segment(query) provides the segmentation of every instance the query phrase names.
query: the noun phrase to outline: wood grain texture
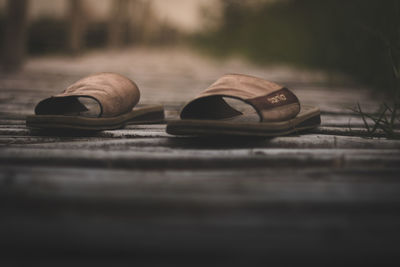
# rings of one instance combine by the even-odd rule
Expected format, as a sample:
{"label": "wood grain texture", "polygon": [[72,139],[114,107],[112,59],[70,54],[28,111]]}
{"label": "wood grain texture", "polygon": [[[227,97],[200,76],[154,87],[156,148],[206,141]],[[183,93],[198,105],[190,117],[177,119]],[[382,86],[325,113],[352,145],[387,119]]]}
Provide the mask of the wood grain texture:
{"label": "wood grain texture", "polygon": [[[380,131],[372,138],[368,138],[361,119],[347,108],[360,101],[367,110],[374,111],[381,100],[347,84],[332,85],[324,81],[322,74],[270,67],[266,68],[233,61],[218,63],[184,50],[163,52],[140,49],[117,53],[93,53],[74,60],[58,57],[32,59],[22,73],[0,75],[0,236],[1,266],[91,266],[302,266],[398,266],[400,251],[400,141],[386,140]],[[105,71],[119,71],[137,81],[143,93],[142,104],[163,103],[166,109],[167,119],[176,119],[182,105],[225,72],[248,73],[282,83],[295,91],[301,99],[320,106],[323,112],[321,127],[302,134],[273,138],[212,138],[174,137],[165,133],[165,125],[129,125],[123,129],[90,134],[63,132],[33,131],[25,127],[24,116],[31,114],[37,101],[61,90],[89,72]]]}

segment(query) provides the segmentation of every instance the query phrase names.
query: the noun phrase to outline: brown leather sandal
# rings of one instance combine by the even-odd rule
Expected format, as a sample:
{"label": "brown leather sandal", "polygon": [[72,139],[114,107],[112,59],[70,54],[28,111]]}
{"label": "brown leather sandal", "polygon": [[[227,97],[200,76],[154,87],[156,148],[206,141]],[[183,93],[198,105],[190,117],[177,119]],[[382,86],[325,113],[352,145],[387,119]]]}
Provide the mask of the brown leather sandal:
{"label": "brown leather sandal", "polygon": [[36,115],[28,116],[26,122],[27,126],[31,128],[58,129],[83,130],[96,131],[111,129],[117,129],[123,127],[128,123],[155,123],[164,121],[164,110],[162,106],[153,106],[134,108],[140,100],[140,93],[136,84],[127,78],[121,75],[113,73],[100,73],[83,78],[70,86],[62,93],[43,100],[36,105],[35,112]]}
{"label": "brown leather sandal", "polygon": [[[183,108],[180,115],[181,120],[169,121],[167,127],[167,133],[175,135],[228,135],[251,136],[280,136],[314,128],[319,126],[321,122],[319,107],[301,106],[299,101],[295,94],[288,89],[277,84],[258,78],[250,76],[238,74],[230,74],[224,76],[218,80]],[[228,99],[236,99],[252,107],[252,113],[247,114],[239,111],[231,105],[227,103]],[[258,121],[253,121],[255,116]]]}

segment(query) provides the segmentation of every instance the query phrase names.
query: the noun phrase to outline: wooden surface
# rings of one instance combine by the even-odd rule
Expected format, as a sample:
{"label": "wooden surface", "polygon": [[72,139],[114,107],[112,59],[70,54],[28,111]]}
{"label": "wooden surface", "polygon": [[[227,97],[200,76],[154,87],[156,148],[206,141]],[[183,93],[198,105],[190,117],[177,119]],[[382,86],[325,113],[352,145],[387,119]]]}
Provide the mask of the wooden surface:
{"label": "wooden surface", "polygon": [[[134,262],[142,266],[264,266],[268,263],[278,266],[314,265],[323,266],[399,266],[400,242],[400,142],[380,138],[366,139],[360,118],[347,109],[359,101],[366,109],[373,110],[380,99],[353,85],[329,81],[329,76],[281,67],[262,68],[237,60],[216,62],[185,49],[151,50],[140,48],[112,54],[93,53],[77,59],[58,57],[32,59],[21,74],[0,74],[0,248],[4,255],[1,259],[3,266],[29,266],[40,261],[40,266],[72,266],[77,264],[103,266],[131,266]],[[33,132],[25,128],[24,117],[33,112],[33,107],[40,99],[57,92],[84,75],[101,71],[115,71],[127,75],[138,83],[142,91],[142,103],[161,103],[165,105],[168,119],[176,117],[182,104],[224,73],[234,72],[251,74],[282,83],[292,88],[304,103],[319,105],[323,111],[321,127],[305,134],[267,139],[241,138],[207,138],[173,137],[165,134],[165,125],[130,125],[124,129],[99,133],[89,136]]]}

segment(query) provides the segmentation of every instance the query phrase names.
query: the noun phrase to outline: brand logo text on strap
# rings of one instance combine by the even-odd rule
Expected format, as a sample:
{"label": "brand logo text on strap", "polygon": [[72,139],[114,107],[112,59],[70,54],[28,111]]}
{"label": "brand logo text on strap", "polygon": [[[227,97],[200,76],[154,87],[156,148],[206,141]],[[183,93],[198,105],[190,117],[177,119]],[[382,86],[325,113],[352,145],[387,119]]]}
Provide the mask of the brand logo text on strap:
{"label": "brand logo text on strap", "polygon": [[278,95],[277,95],[273,97],[267,98],[268,102],[270,102],[272,104],[276,104],[287,100],[287,98],[284,94],[280,94]]}

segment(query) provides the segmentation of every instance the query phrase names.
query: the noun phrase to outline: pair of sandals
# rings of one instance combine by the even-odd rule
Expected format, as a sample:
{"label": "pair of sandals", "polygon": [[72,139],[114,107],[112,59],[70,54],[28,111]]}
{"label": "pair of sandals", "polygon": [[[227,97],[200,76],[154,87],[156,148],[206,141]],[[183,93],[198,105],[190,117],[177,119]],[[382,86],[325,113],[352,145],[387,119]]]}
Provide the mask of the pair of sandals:
{"label": "pair of sandals", "polygon": [[[314,128],[319,126],[321,122],[319,108],[301,105],[295,94],[283,86],[258,78],[246,75],[236,74],[230,74],[222,77],[190,102],[184,106],[180,114],[180,120],[167,121],[167,133],[174,135],[208,136],[213,135],[262,136],[280,136]],[[121,75],[113,73],[100,73],[83,78],[70,86],[62,93],[46,99],[38,103],[35,109],[35,115],[27,116],[27,126],[31,128],[48,129],[59,129],[97,131],[122,128],[127,124],[156,123],[164,122],[164,110],[162,106],[151,106],[135,107],[139,103],[140,95],[138,87],[133,81]],[[236,103],[231,103],[233,98],[251,108],[252,112],[239,111]]]}

